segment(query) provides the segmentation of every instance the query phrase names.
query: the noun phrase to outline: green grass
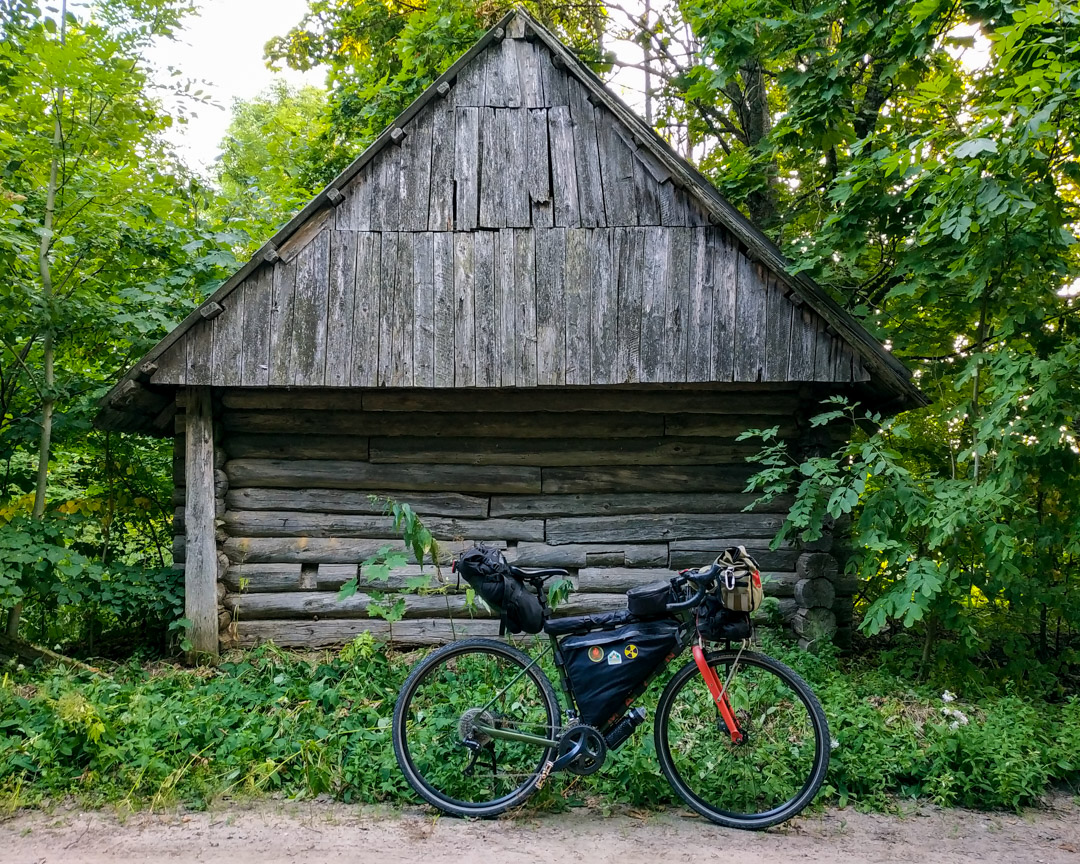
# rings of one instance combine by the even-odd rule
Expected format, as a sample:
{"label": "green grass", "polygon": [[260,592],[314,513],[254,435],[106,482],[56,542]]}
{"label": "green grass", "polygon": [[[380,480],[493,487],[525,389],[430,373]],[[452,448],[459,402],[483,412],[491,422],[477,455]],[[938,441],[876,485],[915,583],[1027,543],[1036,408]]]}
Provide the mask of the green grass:
{"label": "green grass", "polygon": [[[396,692],[419,654],[385,654],[363,637],[342,651],[312,659],[265,646],[209,670],[131,663],[114,668],[108,676],[56,669],[9,669],[0,680],[0,812],[22,806],[40,806],[70,795],[84,805],[119,804],[139,808],[180,804],[199,809],[222,797],[276,793],[300,797],[328,793],[348,803],[415,802],[396,766],[390,740],[390,721]],[[770,641],[766,649],[792,665],[812,684],[826,708],[835,744],[824,799],[887,808],[897,796],[925,797],[942,804],[987,808],[1017,808],[1036,803],[1052,784],[1080,782],[1080,699],[1049,703],[1004,692],[944,704],[940,693],[866,665],[843,664],[830,656],[811,656]],[[676,803],[656,764],[650,724],[646,725],[592,778],[556,778],[534,802],[539,806],[561,806],[585,798],[638,807],[656,807]],[[656,684],[641,702],[652,712],[659,691]]]}

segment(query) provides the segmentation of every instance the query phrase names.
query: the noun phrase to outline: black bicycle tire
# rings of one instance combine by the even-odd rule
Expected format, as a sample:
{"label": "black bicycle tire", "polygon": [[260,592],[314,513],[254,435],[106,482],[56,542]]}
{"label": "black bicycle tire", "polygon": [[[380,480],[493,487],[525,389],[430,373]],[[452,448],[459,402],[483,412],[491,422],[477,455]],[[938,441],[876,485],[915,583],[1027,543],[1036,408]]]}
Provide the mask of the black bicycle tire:
{"label": "black bicycle tire", "polygon": [[[408,752],[405,712],[415,689],[429,671],[449,657],[478,652],[501,654],[524,666],[534,662],[532,658],[512,646],[496,640],[481,638],[473,638],[451,643],[433,652],[413,669],[401,688],[396,701],[392,724],[392,736],[395,755],[400,769],[409,785],[420,797],[446,814],[462,818],[492,818],[521,805],[534,793],[544,765],[553,758],[553,748],[546,749],[539,760],[537,769],[527,781],[510,795],[484,805],[466,806],[442,796],[424,781],[413,765]],[[561,727],[561,707],[549,678],[537,664],[527,673],[539,686],[547,704],[548,716],[554,731]]]}
{"label": "black bicycle tire", "polygon": [[[684,784],[673,762],[667,739],[667,728],[671,708],[675,698],[689,679],[699,674],[695,661],[691,660],[674,675],[665,688],[658,702],[654,733],[655,745],[662,772],[673,789],[686,804],[702,816],[725,827],[747,830],[763,830],[792,818],[810,804],[823,783],[828,769],[831,739],[826,718],[820,702],[807,683],[793,670],[781,662],[761,653],[744,651],[739,661],[770,670],[783,680],[800,696],[810,715],[816,735],[814,762],[806,782],[798,794],[782,807],[750,817],[738,817],[713,808]],[[705,656],[709,665],[735,659],[737,651],[713,651]]]}

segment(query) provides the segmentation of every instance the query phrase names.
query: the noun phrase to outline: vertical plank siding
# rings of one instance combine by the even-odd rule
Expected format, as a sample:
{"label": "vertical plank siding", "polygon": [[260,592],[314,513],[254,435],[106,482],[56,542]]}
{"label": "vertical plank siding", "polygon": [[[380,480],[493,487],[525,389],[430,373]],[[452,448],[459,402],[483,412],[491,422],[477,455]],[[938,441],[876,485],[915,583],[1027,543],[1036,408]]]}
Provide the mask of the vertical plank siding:
{"label": "vertical plank siding", "polygon": [[781,279],[755,264],[724,229],[709,225],[704,211],[606,107],[594,105],[582,84],[552,64],[549,50],[524,39],[506,38],[473,58],[446,93],[428,103],[404,126],[396,144],[388,144],[345,185],[333,212],[322,211],[274,262],[257,268],[224,302],[221,315],[197,324],[160,358],[154,382],[178,385],[336,387],[517,387],[651,383],[820,381],[851,382],[870,378],[859,357],[812,312],[793,303]]}

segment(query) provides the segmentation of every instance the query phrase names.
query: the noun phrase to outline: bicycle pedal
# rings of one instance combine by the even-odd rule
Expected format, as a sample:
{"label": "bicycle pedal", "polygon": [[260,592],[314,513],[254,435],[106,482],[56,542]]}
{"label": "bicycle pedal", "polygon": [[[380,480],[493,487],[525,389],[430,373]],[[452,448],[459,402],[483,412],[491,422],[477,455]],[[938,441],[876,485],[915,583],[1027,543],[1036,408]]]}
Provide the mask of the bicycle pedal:
{"label": "bicycle pedal", "polygon": [[547,760],[542,769],[535,788],[538,790],[542,789],[552,772],[555,763],[551,760]]}

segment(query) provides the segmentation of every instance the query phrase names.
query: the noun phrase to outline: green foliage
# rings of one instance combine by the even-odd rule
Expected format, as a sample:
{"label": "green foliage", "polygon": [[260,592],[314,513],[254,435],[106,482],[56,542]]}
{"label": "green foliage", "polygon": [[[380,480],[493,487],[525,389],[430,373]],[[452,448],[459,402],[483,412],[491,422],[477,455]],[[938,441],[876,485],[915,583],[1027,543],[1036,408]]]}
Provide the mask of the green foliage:
{"label": "green foliage", "polygon": [[[860,578],[866,607],[861,629],[878,635],[894,621],[909,629],[922,622],[926,640],[923,665],[933,664],[972,673],[977,662],[1015,680],[1046,684],[1045,676],[1074,668],[1079,659],[1071,635],[1080,629],[1080,611],[1067,573],[1055,565],[1058,554],[1075,555],[1074,516],[1065,502],[1074,501],[1080,482],[1068,436],[1057,434],[1037,440],[1012,392],[990,406],[976,444],[995,468],[977,482],[968,477],[943,477],[911,457],[919,427],[860,410],[839,396],[828,401],[831,409],[811,419],[818,428],[839,421],[861,424],[872,431],[826,455],[796,460],[774,429],[745,433],[742,438],[761,437],[765,446],[754,459],[763,467],[749,482],[748,490],[760,490],[766,500],[793,489],[795,500],[773,545],[785,539],[816,540],[826,525],[852,521],[847,568]],[[1030,461],[1041,452],[1056,459],[1058,471],[1042,478],[1034,501],[1026,494]],[[932,655],[930,648],[942,631],[956,641],[953,647]],[[1048,651],[1051,629],[1056,635],[1053,651]]]}
{"label": "green foliage", "polygon": [[[268,646],[229,658],[216,669],[193,670],[132,662],[115,668],[109,677],[59,669],[10,671],[0,684],[0,793],[4,806],[37,805],[75,794],[84,803],[122,802],[135,807],[187,806],[201,809],[221,795],[255,795],[272,792],[298,797],[327,793],[347,802],[412,802],[396,764],[389,735],[396,692],[419,655],[389,655],[363,634],[335,655],[301,658]],[[927,796],[941,803],[988,808],[1013,808],[1037,803],[1051,782],[1080,783],[1080,701],[1041,705],[1005,692],[967,699],[917,687],[870,666],[841,666],[832,654],[808,655],[769,638],[766,648],[797,668],[821,696],[835,740],[825,797],[839,803],[888,808],[895,796]],[[589,796],[634,806],[659,807],[677,803],[657,768],[650,730],[647,726],[614,755],[599,774],[586,780],[555,778],[533,805],[556,808]],[[651,706],[663,680],[642,701]]]}

